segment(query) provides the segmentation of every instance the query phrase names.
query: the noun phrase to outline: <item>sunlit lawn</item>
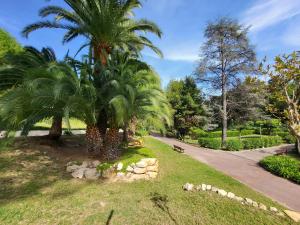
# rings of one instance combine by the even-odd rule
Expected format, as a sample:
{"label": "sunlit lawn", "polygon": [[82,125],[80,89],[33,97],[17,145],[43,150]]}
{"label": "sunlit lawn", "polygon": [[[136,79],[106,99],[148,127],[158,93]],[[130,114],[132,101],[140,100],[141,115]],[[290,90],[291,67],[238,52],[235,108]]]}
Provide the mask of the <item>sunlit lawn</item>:
{"label": "sunlit lawn", "polygon": [[[256,225],[268,224],[266,225],[293,224],[290,220],[275,215],[271,213],[259,210],[253,207],[244,206],[235,201],[224,198],[210,192],[183,192],[182,185],[187,182],[211,184],[223,189],[231,191],[242,197],[248,197],[262,203],[280,208],[276,203],[229,177],[185,155],[176,153],[168,146],[151,138],[146,138],[146,149],[153,151],[160,163],[160,173],[158,179],[151,181],[141,181],[133,183],[104,183],[100,181],[89,182],[85,181],[70,179],[70,175],[65,173],[64,165],[59,163],[58,159],[52,158],[49,162],[42,153],[32,151],[41,149],[40,145],[36,147],[31,145],[25,150],[21,149],[22,153],[14,151],[21,148],[13,147],[9,150],[3,143],[0,156],[0,224],[83,224],[143,225],[196,224],[208,225],[209,224],[224,225],[243,224]],[[24,142],[23,146],[27,146]]]}

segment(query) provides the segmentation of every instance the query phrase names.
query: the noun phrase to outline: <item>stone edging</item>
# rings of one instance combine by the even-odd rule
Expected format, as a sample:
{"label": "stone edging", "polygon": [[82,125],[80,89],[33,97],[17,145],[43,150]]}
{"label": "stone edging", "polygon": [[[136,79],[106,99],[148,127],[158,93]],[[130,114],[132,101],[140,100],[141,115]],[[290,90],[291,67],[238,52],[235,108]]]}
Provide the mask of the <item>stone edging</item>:
{"label": "stone edging", "polygon": [[187,183],[182,187],[184,191],[210,191],[218,194],[221,196],[226,197],[232,200],[235,200],[239,202],[243,205],[253,206],[253,207],[266,211],[270,211],[273,213],[274,213],[279,216],[284,217],[285,215],[284,213],[280,211],[276,208],[271,206],[272,207],[267,207],[267,206],[261,203],[259,203],[249,198],[245,198],[237,196],[234,193],[225,191],[226,190],[220,189],[218,188],[208,184],[202,184],[195,187],[193,184]]}

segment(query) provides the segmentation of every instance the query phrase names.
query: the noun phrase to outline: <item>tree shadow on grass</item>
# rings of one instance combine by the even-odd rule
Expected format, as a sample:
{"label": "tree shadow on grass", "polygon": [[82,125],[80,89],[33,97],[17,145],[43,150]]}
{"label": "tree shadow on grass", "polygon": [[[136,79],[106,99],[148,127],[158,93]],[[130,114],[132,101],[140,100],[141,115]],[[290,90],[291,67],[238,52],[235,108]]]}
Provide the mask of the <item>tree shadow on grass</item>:
{"label": "tree shadow on grass", "polygon": [[[0,157],[0,206],[31,197],[42,193],[43,188],[50,187],[58,181],[69,180],[72,178],[65,171],[64,166],[59,164],[56,160],[43,154],[35,148],[33,149],[26,149],[18,148],[21,146],[1,146]],[[46,193],[51,198],[56,198],[62,196],[67,197],[79,189],[69,189],[64,191],[60,190],[56,192],[51,189]]]}
{"label": "tree shadow on grass", "polygon": [[105,224],[108,225],[112,224],[111,223],[112,218],[114,213],[114,210],[111,210],[109,215]]}
{"label": "tree shadow on grass", "polygon": [[156,192],[154,193],[150,193],[151,198],[150,199],[154,204],[157,207],[168,215],[170,219],[174,222],[175,225],[178,225],[178,223],[171,213],[169,208],[167,204],[168,204],[169,200],[167,195],[162,195]]}

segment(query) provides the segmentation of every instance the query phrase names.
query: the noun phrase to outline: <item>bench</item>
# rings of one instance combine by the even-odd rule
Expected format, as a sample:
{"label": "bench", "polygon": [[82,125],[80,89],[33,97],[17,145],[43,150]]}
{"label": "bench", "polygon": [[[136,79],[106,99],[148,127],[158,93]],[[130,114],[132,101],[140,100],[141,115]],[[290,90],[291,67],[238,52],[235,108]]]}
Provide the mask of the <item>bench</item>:
{"label": "bench", "polygon": [[175,145],[173,147],[174,150],[180,153],[184,153],[184,149],[182,147]]}

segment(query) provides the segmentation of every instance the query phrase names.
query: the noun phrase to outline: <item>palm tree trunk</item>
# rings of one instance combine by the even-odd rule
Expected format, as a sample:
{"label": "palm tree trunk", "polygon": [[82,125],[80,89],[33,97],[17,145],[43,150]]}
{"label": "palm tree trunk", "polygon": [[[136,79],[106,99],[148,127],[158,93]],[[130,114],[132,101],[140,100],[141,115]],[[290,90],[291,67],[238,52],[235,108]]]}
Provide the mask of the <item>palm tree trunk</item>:
{"label": "palm tree trunk", "polygon": [[129,141],[129,135],[128,128],[128,124],[125,124],[123,128],[123,142],[128,143]]}
{"label": "palm tree trunk", "polygon": [[87,125],[86,134],[87,149],[88,153],[93,153],[93,154],[101,152],[102,140],[98,127],[95,125]]}
{"label": "palm tree trunk", "polygon": [[137,123],[138,123],[137,118],[134,116],[131,120],[129,126],[130,134],[131,136],[135,136]]}
{"label": "palm tree trunk", "polygon": [[119,130],[120,129],[116,128],[112,127],[114,128],[110,128],[107,132],[105,140],[105,145],[103,157],[106,160],[110,161],[115,159],[119,157],[120,155],[119,144],[120,146]]}
{"label": "palm tree trunk", "polygon": [[48,135],[51,139],[56,140],[57,140],[61,137],[62,133],[62,117],[60,116],[56,116],[53,118],[52,125],[49,131],[49,135]]}
{"label": "palm tree trunk", "polygon": [[105,111],[106,110],[102,110],[99,114],[99,116],[98,114],[97,125],[101,136],[104,140],[104,138],[106,134],[108,122],[107,115]]}

